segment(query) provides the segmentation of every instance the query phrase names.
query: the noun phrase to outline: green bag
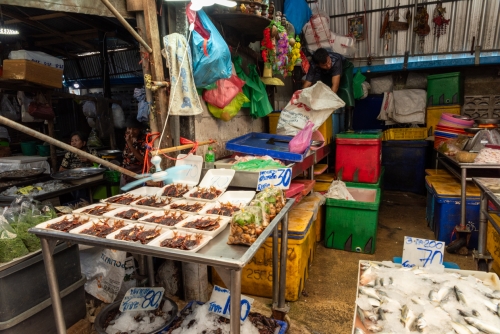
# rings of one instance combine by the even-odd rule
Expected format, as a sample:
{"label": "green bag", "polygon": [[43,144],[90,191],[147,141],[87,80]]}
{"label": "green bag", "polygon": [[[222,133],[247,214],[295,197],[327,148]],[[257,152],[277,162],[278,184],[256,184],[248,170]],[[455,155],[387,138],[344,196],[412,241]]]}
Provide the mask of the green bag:
{"label": "green bag", "polygon": [[366,77],[362,74],[360,70],[358,69],[357,73],[354,75],[353,82],[354,98],[357,99],[361,99],[363,96],[363,91],[362,84],[366,79]]}
{"label": "green bag", "polygon": [[345,59],[342,64],[342,75],[340,81],[339,89],[337,95],[346,103],[345,107],[354,107],[355,102],[354,98],[353,85],[353,71],[354,67],[352,63],[347,59]]}

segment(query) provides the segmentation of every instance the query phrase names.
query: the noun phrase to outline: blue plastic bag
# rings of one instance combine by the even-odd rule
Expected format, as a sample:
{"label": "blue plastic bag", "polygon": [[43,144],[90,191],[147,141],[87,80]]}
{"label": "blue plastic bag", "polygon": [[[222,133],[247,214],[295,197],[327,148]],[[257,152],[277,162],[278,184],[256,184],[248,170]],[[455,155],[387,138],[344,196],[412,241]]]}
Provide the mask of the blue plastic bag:
{"label": "blue plastic bag", "polygon": [[205,87],[216,82],[217,80],[230,78],[232,69],[231,56],[228,46],[216,28],[203,10],[196,11],[196,14],[187,7],[186,12],[190,23],[195,23],[195,27],[192,33],[191,42],[190,40],[192,54],[193,74],[196,87]]}
{"label": "blue plastic bag", "polygon": [[294,27],[295,31],[297,34],[301,32],[303,27],[309,20],[312,15],[312,12],[307,3],[306,0],[285,0],[284,7],[284,13],[286,16],[287,21],[291,23]]}

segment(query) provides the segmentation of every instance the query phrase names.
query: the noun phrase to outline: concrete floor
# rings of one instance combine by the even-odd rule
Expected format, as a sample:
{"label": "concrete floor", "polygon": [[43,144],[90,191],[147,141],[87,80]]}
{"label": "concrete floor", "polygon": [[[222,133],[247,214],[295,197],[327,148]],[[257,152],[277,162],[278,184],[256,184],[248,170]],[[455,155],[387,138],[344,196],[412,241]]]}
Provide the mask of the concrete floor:
{"label": "concrete floor", "polygon": [[[346,334],[351,333],[356,295],[358,264],[358,260],[373,260],[377,261],[392,260],[394,256],[402,256],[404,235],[428,239],[434,239],[434,235],[427,225],[425,218],[426,197],[409,193],[393,192],[384,192],[380,209],[377,235],[376,252],[372,255],[349,252],[325,248],[322,243],[317,244],[317,252],[309,273],[309,278],[306,282],[305,289],[297,302],[290,303],[291,309],[289,315],[293,323],[298,323],[302,325],[314,334]],[[454,255],[446,253],[444,261],[457,263],[463,270],[474,270],[475,265],[471,256]]]}

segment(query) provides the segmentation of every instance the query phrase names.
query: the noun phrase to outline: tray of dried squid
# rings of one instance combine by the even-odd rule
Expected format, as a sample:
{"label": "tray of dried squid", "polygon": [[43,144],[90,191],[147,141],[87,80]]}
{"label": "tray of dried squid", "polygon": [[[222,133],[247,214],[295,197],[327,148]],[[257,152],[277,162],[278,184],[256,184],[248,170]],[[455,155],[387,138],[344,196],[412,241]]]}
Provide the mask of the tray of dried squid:
{"label": "tray of dried squid", "polygon": [[139,242],[142,244],[149,244],[154,239],[158,237],[162,234],[168,231],[168,229],[159,225],[155,226],[146,224],[133,223],[135,224],[130,224],[112,233],[107,235],[105,239],[117,240],[129,242]]}
{"label": "tray of dried squid", "polygon": [[62,232],[68,232],[78,227],[88,223],[92,220],[90,217],[85,215],[71,214],[67,214],[57,218],[55,218],[37,225],[36,228],[39,228],[55,230]]}
{"label": "tray of dried squid", "polygon": [[179,198],[167,197],[162,197],[155,195],[154,196],[150,196],[144,197],[130,204],[131,206],[144,209],[155,210],[162,210],[168,205],[169,205],[174,202],[179,200]]}
{"label": "tray of dried squid", "polygon": [[136,222],[141,218],[146,216],[155,211],[151,210],[148,210],[129,207],[120,207],[113,210],[104,214],[104,217],[106,217],[123,220],[130,222]]}
{"label": "tray of dried squid", "polygon": [[75,234],[79,234],[97,237],[100,238],[104,238],[108,235],[126,226],[127,224],[124,220],[120,220],[109,218],[102,218],[98,219],[93,219],[89,222],[74,229],[69,232]]}
{"label": "tray of dried squid", "polygon": [[222,195],[228,187],[235,174],[235,170],[219,169],[212,169],[207,172],[202,180],[198,186],[193,188],[189,192],[184,195],[184,197],[190,199],[194,199],[202,201],[214,201],[221,197]]}
{"label": "tray of dried squid", "polygon": [[218,217],[216,216],[232,217],[234,213],[240,211],[245,205],[241,203],[239,204],[233,204],[230,202],[216,202],[214,203],[210,203],[206,205],[204,209],[200,211],[200,214],[213,216]]}
{"label": "tray of dried squid", "polygon": [[212,202],[219,198],[223,193],[224,191],[215,187],[211,186],[213,187],[206,187],[208,188],[200,187],[196,187],[192,189],[187,193],[184,196],[184,198],[189,199],[197,200],[201,201]]}
{"label": "tray of dried squid", "polygon": [[205,234],[197,233],[193,233],[184,231],[174,230],[170,230],[165,233],[151,242],[148,246],[158,247],[166,249],[180,250],[181,251],[196,252],[207,244],[213,238],[210,236]]}
{"label": "tray of dried squid", "polygon": [[182,198],[185,194],[189,192],[191,188],[187,185],[179,184],[170,184],[166,186],[165,186],[159,190],[156,194],[157,196],[166,197]]}
{"label": "tray of dried squid", "polygon": [[165,207],[165,210],[177,210],[190,214],[197,214],[202,210],[205,208],[208,203],[207,202],[203,202],[191,200],[179,200]]}
{"label": "tray of dried squid", "polygon": [[175,225],[178,230],[183,230],[193,232],[200,233],[214,237],[226,228],[231,218],[221,216],[217,217],[209,216],[195,215],[197,216],[191,216]]}
{"label": "tray of dried squid", "polygon": [[191,216],[189,214],[176,210],[165,210],[163,211],[157,211],[150,214],[138,220],[141,222],[156,224],[169,227],[174,227],[175,225]]}
{"label": "tray of dried squid", "polygon": [[126,193],[125,194],[121,194],[110,197],[106,199],[101,199],[99,202],[112,204],[116,206],[128,206],[133,202],[137,201],[144,197],[143,195],[139,195]]}
{"label": "tray of dried squid", "polygon": [[105,213],[109,212],[118,208],[118,207],[108,203],[96,203],[73,211],[74,214],[78,214],[87,215],[89,216],[101,218]]}

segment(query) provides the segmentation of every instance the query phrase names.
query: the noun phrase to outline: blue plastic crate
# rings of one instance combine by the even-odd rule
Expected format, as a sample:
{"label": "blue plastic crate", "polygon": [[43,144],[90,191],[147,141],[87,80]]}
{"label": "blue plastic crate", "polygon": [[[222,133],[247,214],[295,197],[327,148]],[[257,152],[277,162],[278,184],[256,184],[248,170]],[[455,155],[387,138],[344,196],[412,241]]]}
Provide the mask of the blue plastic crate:
{"label": "blue plastic crate", "polygon": [[403,141],[395,140],[393,141],[383,141],[382,146],[382,164],[385,168],[384,189],[389,190],[410,192],[420,194],[425,194],[425,171],[427,152],[429,146],[429,142],[424,140],[419,140]]}
{"label": "blue plastic crate", "polygon": [[332,120],[333,126],[332,124],[332,129],[333,139],[338,134],[345,131],[345,115],[344,108],[340,108],[340,109],[335,110],[333,114],[332,115]]}
{"label": "blue plastic crate", "polygon": [[434,209],[435,201],[434,196],[435,198],[435,192],[432,186],[431,186],[426,182],[425,181],[425,186],[427,191],[426,212],[426,220],[430,229],[434,231]]}
{"label": "blue plastic crate", "polygon": [[[285,334],[289,325],[286,322],[278,320],[274,320],[281,326],[280,330],[278,334]],[[191,301],[179,312],[182,313],[186,310],[192,307],[193,303],[195,303],[199,305],[203,305],[205,303],[198,301]],[[179,317],[178,315],[171,324],[172,324],[158,332],[157,334],[166,334],[174,323],[176,322]]]}
{"label": "blue plastic crate", "polygon": [[[272,134],[254,132],[229,140],[226,144],[226,149],[232,151],[253,155],[268,155],[276,159],[285,160],[293,162],[302,162],[308,151],[308,150],[303,154],[292,153],[289,151],[288,142],[294,137]],[[276,142],[272,144],[265,143],[272,138],[279,140],[287,141],[286,143],[282,142]]]}
{"label": "blue plastic crate", "polygon": [[[458,197],[443,197],[435,196],[434,207],[434,233],[437,240],[444,241],[447,245],[457,238],[453,232],[456,226],[460,224],[461,210],[461,199]],[[472,231],[468,246],[469,249],[477,249],[478,245],[479,220],[480,202],[478,197],[466,199],[466,224]]]}
{"label": "blue plastic crate", "polygon": [[385,122],[377,119],[380,112],[383,100],[384,94],[378,95],[369,95],[364,99],[356,100],[355,106],[353,114],[353,123],[352,125],[354,130],[360,130],[379,129],[384,130],[386,129]]}

